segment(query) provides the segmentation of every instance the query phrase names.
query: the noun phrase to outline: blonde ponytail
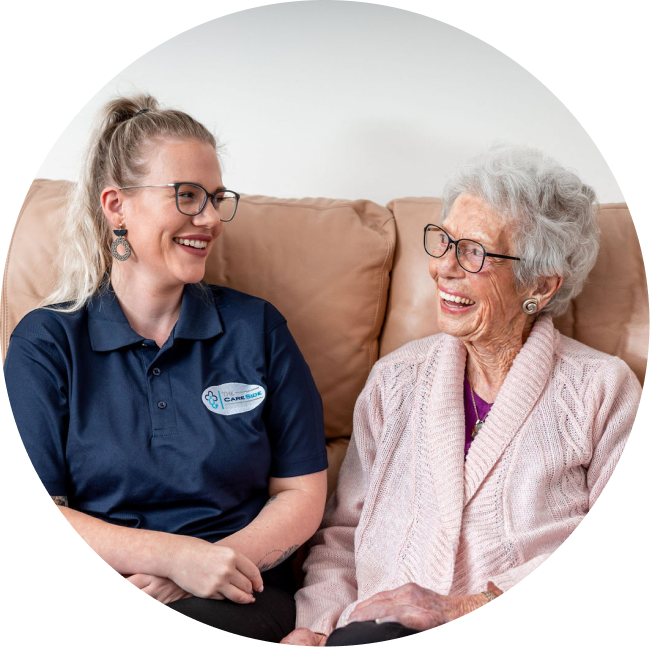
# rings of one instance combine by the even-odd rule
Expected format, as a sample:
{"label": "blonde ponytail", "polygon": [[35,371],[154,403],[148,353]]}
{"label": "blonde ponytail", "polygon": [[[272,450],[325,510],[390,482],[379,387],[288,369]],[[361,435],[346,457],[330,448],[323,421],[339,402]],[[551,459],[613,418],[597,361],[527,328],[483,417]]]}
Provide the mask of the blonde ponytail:
{"label": "blonde ponytail", "polygon": [[139,95],[131,98],[117,98],[106,104],[99,114],[85,152],[77,183],[69,196],[69,205],[63,224],[65,235],[57,269],[58,279],[54,290],[40,305],[60,304],[56,310],[71,312],[81,309],[109,277],[113,260],[110,251],[112,232],[101,206],[101,194],[106,185],[124,186],[136,184],[147,172],[144,145],[159,139],[197,140],[217,149],[216,140],[207,128],[182,111],[161,109],[156,99],[149,95]]}

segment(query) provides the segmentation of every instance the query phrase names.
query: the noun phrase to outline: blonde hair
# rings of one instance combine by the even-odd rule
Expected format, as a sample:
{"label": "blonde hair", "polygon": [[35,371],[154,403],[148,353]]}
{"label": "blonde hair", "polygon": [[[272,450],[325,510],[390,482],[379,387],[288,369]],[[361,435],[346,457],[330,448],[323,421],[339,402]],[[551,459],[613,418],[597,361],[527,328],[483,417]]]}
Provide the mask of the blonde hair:
{"label": "blonde hair", "polygon": [[72,188],[63,225],[66,239],[57,269],[58,280],[52,293],[42,301],[41,306],[59,304],[57,310],[70,313],[81,309],[109,277],[113,260],[110,250],[113,237],[110,225],[102,210],[101,193],[107,185],[124,186],[135,185],[147,172],[145,155],[147,145],[163,139],[197,140],[217,150],[216,139],[210,131],[185,112],[160,108],[156,98],[144,94],[128,98],[117,98],[107,103],[99,114],[85,152],[77,184]]}

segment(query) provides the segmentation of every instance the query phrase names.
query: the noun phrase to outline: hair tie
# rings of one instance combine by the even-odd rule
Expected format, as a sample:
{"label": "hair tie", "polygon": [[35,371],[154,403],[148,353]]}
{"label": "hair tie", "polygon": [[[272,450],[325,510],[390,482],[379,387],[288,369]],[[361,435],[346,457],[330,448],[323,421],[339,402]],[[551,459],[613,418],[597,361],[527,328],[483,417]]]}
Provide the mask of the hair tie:
{"label": "hair tie", "polygon": [[143,114],[151,111],[151,109],[147,108],[146,108],[138,111],[134,116],[138,116],[141,114]]}

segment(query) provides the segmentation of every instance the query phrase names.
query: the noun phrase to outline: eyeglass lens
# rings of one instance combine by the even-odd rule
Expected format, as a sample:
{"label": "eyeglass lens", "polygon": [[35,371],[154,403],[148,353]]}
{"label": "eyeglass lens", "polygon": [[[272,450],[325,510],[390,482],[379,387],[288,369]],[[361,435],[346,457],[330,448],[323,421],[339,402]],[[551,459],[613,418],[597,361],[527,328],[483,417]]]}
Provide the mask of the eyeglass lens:
{"label": "eyeglass lens", "polygon": [[[456,253],[458,261],[463,269],[470,272],[476,272],[480,270],[483,264],[485,251],[480,244],[470,240],[463,239],[456,242]],[[427,229],[425,240],[426,251],[432,256],[438,258],[442,257],[447,251],[452,244],[446,232],[436,226],[432,226]]]}
{"label": "eyeglass lens", "polygon": [[[177,203],[179,211],[185,215],[192,216],[198,215],[202,211],[207,201],[207,192],[201,186],[190,184],[183,184],[178,186],[177,193]],[[237,203],[237,198],[232,192],[224,191],[215,194],[212,199],[212,203],[219,216],[222,221],[230,220],[234,214]]]}

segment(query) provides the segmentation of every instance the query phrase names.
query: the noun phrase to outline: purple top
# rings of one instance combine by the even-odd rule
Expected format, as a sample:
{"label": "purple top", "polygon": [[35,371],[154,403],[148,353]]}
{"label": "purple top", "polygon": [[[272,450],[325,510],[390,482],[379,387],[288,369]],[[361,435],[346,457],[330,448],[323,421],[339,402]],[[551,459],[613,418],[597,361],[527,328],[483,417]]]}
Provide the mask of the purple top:
{"label": "purple top", "polygon": [[[472,401],[470,384],[466,373],[465,375],[464,390],[465,427],[465,456],[467,456],[472,440],[472,432],[476,423],[476,415]],[[473,394],[480,420],[484,420],[493,405],[484,401],[475,393]]]}

